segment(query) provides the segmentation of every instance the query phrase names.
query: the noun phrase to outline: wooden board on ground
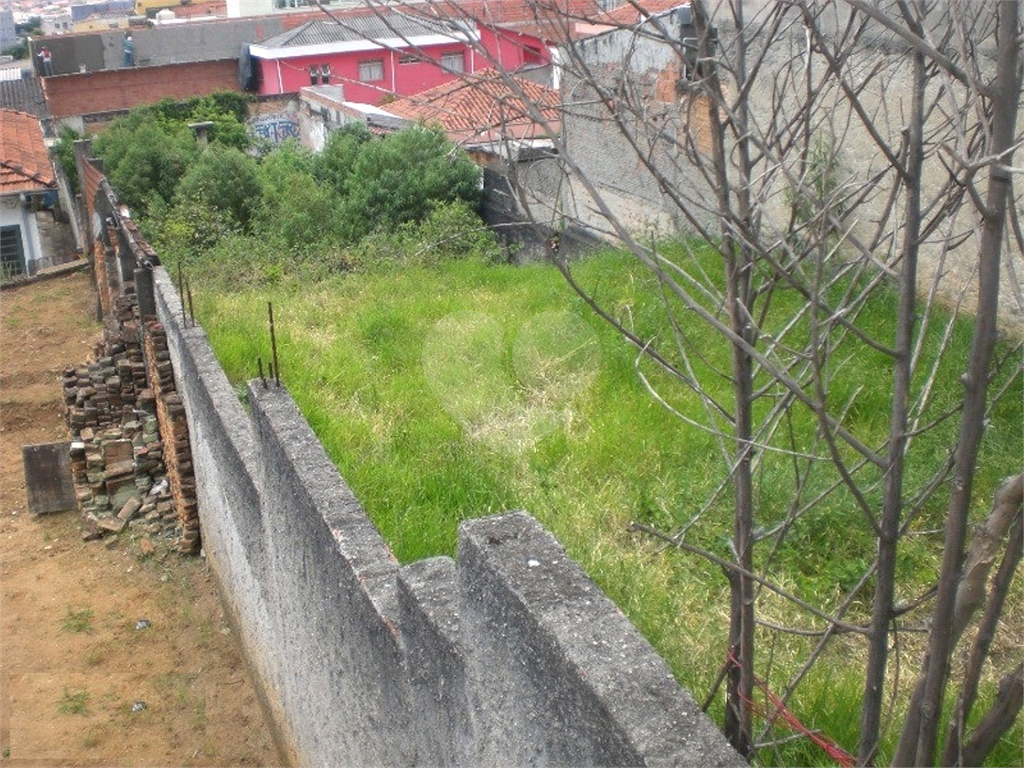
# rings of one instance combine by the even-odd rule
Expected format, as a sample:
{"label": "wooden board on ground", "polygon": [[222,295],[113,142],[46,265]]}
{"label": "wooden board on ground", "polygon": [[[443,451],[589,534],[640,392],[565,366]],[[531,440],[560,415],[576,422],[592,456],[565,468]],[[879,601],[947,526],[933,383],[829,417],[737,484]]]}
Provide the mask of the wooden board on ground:
{"label": "wooden board on ground", "polygon": [[44,514],[76,509],[77,505],[70,464],[70,442],[58,442],[23,446],[22,448],[28,506],[31,513]]}

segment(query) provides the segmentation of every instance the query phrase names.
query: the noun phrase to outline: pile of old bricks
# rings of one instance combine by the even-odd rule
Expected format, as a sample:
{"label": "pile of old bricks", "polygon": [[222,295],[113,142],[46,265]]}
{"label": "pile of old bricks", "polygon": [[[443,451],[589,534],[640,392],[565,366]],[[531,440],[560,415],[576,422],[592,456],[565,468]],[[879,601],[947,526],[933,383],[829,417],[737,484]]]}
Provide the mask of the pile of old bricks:
{"label": "pile of old bricks", "polygon": [[177,528],[179,532],[179,548],[183,551],[194,551],[198,547],[200,534],[195,481],[192,464],[188,428],[184,406],[175,388],[172,366],[164,328],[157,320],[151,319],[146,322],[145,346],[149,377],[157,394],[155,400],[156,414],[163,434],[164,460],[168,475],[171,493],[177,510]]}
{"label": "pile of old bricks", "polygon": [[[192,552],[198,545],[198,518],[186,423],[179,396],[173,390],[173,374],[163,376],[156,391],[150,385],[150,369],[170,368],[169,358],[147,367],[132,297],[119,297],[105,324],[103,341],[96,347],[94,363],[64,371],[63,381],[68,423],[72,433],[71,466],[79,504],[85,520],[84,539],[98,538],[108,532],[120,533],[128,526],[140,526],[146,534],[175,540],[179,551]],[[160,327],[157,344],[166,356],[166,339]],[[178,478],[184,468],[189,475],[184,482]],[[146,339],[147,351],[153,343]],[[187,515],[190,525],[182,525]]]}

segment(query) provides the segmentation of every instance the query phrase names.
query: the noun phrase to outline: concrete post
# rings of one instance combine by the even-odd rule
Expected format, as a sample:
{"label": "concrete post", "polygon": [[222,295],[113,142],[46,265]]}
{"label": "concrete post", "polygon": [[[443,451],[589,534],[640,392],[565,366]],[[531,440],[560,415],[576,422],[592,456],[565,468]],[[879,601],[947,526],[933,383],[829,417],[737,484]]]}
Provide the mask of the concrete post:
{"label": "concrete post", "polygon": [[146,267],[139,267],[134,270],[134,279],[138,303],[139,314],[141,319],[145,320],[147,317],[156,315],[156,306],[152,270]]}

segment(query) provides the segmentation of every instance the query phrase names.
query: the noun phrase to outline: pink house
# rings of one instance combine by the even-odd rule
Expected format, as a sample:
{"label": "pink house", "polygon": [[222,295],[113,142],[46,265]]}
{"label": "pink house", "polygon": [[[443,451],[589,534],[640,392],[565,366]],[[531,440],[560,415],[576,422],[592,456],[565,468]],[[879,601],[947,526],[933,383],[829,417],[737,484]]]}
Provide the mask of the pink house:
{"label": "pink house", "polygon": [[470,73],[498,65],[506,71],[549,64],[552,55],[543,40],[531,35],[486,27],[467,20],[452,20],[392,11],[340,13],[332,20],[315,20],[249,47],[253,67],[258,73],[258,94],[297,93],[301,87],[313,85],[341,85],[346,100],[375,104],[394,96],[412,95]]}

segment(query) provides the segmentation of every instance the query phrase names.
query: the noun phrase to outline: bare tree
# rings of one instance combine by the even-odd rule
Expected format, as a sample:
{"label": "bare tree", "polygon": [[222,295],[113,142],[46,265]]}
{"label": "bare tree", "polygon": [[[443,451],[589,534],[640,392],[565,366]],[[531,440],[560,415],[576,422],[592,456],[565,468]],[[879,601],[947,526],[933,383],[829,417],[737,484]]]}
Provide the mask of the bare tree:
{"label": "bare tree", "polygon": [[[700,510],[676,531],[646,531],[724,566],[731,592],[724,732],[742,754],[752,757],[768,730],[756,731],[754,704],[758,638],[791,631],[815,635],[818,642],[784,687],[783,705],[837,636],[860,635],[867,655],[857,762],[876,763],[883,733],[901,723],[893,764],[932,765],[957,642],[982,606],[941,761],[952,766],[979,762],[1021,711],[1021,665],[1007,669],[997,699],[973,732],[966,728],[980,677],[1021,553],[1021,476],[1000,490],[988,521],[967,552],[979,451],[993,407],[1021,375],[1020,344],[997,353],[1000,301],[1022,301],[1013,280],[1000,280],[1004,258],[1019,260],[1024,247],[1012,185],[1022,87],[1020,0],[981,4],[958,0],[781,0],[765,3],[696,0],[670,13],[652,14],[637,0],[608,15],[553,0],[535,0],[533,19],[557,45],[562,124],[547,134],[552,151],[542,162],[523,156],[521,136],[510,133],[493,160],[511,182],[524,216],[557,238],[575,229],[595,232],[627,248],[656,277],[664,298],[665,327],[654,337],[642,334],[574,279],[572,262],[552,247],[550,254],[574,289],[638,350],[637,371],[649,391],[688,424],[713,434],[722,463],[722,481]],[[876,545],[868,565],[838,602],[815,607],[782,589],[773,579],[778,559],[811,512],[842,495]],[[940,500],[945,509],[943,558],[937,584],[922,595],[907,595],[898,578],[898,561],[916,525]],[[935,388],[962,312],[974,313],[973,341],[956,403]],[[891,653],[926,622],[929,630],[909,708],[899,712]],[[721,558],[686,539],[731,492],[730,558]],[[881,404],[845,377],[847,363],[865,355],[886,360],[891,395]],[[758,613],[767,593],[783,596],[808,615],[812,629],[773,624]],[[953,449],[937,467],[917,449],[924,433],[953,425]],[[485,21],[480,6],[433,0],[408,11]],[[506,113],[551,125],[510,75]],[[894,296],[895,333],[881,336],[871,316],[881,295]],[[655,233],[682,232],[680,257],[661,246]],[[883,437],[856,414],[887,411]],[[780,310],[783,295],[799,297],[799,310]],[[967,273],[971,278],[955,284],[947,273]],[[990,580],[990,567],[1003,549],[1001,564]]]}

